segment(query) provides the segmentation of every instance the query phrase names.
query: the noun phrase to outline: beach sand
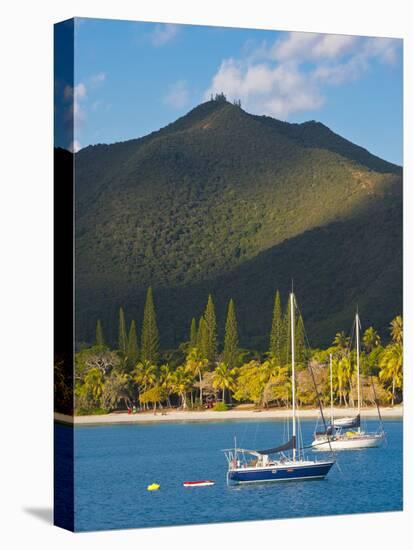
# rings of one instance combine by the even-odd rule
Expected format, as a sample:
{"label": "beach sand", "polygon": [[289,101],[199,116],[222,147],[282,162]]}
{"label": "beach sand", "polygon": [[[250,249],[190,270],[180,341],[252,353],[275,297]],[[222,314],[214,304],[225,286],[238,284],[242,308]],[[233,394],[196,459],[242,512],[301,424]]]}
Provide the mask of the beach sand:
{"label": "beach sand", "polygon": [[[91,425],[110,424],[168,422],[207,422],[239,420],[259,420],[282,419],[291,416],[291,409],[264,409],[260,410],[252,409],[235,409],[221,412],[209,410],[202,411],[158,410],[155,415],[153,411],[130,414],[125,412],[105,414],[101,415],[70,416],[59,413],[54,413],[54,419],[59,422],[77,425]],[[379,409],[383,418],[403,418],[403,405],[392,407],[386,407]],[[356,408],[334,408],[334,415],[338,417],[357,415]],[[319,414],[319,409],[303,409],[298,411],[301,418],[317,418]],[[362,408],[361,416],[377,418],[377,409],[374,407]],[[327,408],[323,410],[327,420],[331,410]]]}

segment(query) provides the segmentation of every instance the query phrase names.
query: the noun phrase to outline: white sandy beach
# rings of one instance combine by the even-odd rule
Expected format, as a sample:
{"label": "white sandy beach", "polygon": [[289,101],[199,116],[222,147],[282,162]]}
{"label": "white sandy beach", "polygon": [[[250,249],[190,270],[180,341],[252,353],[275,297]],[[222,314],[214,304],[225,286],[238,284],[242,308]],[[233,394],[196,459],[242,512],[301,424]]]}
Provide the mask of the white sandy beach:
{"label": "white sandy beach", "polygon": [[[154,415],[153,411],[147,412],[138,412],[137,414],[119,413],[113,413],[101,415],[70,416],[59,413],[54,413],[54,417],[56,421],[77,425],[139,423],[168,422],[197,422],[220,421],[243,420],[255,420],[260,419],[264,420],[277,419],[282,419],[291,416],[291,410],[287,409],[246,410],[236,409],[222,412],[208,410],[204,411],[187,411],[169,410],[165,411],[159,410]],[[379,409],[383,418],[402,418],[403,414],[403,406],[399,405],[394,407],[387,407]],[[334,408],[334,416],[352,416],[357,413],[356,409],[350,408]],[[319,409],[306,409],[298,411],[301,418],[317,418],[319,415]],[[362,408],[362,416],[367,417],[377,417],[377,409],[374,407]],[[325,409],[324,414],[328,417],[330,413],[330,409]]]}

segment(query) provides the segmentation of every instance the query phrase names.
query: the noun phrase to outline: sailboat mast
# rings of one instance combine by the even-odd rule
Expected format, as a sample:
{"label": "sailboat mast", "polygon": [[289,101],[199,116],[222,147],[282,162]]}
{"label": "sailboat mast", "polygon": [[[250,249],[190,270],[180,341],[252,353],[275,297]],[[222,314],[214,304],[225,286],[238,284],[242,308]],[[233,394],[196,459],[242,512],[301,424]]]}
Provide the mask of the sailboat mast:
{"label": "sailboat mast", "polygon": [[[360,399],[361,395],[360,394],[360,354],[359,321],[359,317],[358,312],[357,310],[356,317],[356,345],[357,367],[357,391],[358,411],[358,415],[360,415],[361,406]],[[360,427],[359,425],[358,430],[360,433]]]}
{"label": "sailboat mast", "polygon": [[293,415],[292,424],[293,450],[293,461],[297,460],[296,459],[296,415],[295,392],[295,343],[294,330],[295,326],[294,313],[294,295],[292,291],[290,294],[290,303],[291,325],[291,347],[292,353],[291,357],[292,371],[292,417]]}
{"label": "sailboat mast", "polygon": [[331,352],[329,356],[330,376],[330,413],[331,419],[330,423],[332,428],[334,424],[333,405],[333,380],[332,359],[332,354]]}

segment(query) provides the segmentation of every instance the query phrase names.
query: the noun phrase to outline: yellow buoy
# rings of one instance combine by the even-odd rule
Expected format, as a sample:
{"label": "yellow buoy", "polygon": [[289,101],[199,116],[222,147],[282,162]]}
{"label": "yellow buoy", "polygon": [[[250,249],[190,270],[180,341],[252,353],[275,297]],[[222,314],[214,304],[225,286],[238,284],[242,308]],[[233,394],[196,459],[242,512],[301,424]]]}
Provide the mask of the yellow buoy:
{"label": "yellow buoy", "polygon": [[156,483],[151,483],[153,484],[148,485],[147,490],[150,491],[154,491],[159,489],[160,487],[160,485]]}

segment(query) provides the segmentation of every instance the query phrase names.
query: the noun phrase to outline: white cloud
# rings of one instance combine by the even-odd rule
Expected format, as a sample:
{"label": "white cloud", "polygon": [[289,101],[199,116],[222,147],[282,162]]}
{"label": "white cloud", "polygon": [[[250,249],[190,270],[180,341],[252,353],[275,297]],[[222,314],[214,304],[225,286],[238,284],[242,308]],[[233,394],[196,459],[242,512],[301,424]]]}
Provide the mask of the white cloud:
{"label": "white cloud", "polygon": [[89,77],[89,81],[92,86],[96,86],[100,84],[106,80],[106,75],[104,72],[100,72]]}
{"label": "white cloud", "polygon": [[74,92],[75,98],[80,99],[82,99],[86,97],[86,87],[84,83],[81,82],[75,86]]}
{"label": "white cloud", "polygon": [[359,37],[343,35],[328,35],[311,33],[291,32],[286,37],[276,41],[272,49],[273,58],[280,61],[292,60],[317,59],[333,59],[352,50],[357,44]]}
{"label": "white cloud", "polygon": [[82,132],[87,122],[87,114],[104,106],[103,100],[94,98],[97,89],[106,79],[106,74],[101,72],[89,76],[82,81],[78,82],[74,87],[70,85],[66,85],[63,90],[63,98],[67,105],[64,114],[65,119],[70,126],[73,127],[75,138],[69,146],[69,150],[76,153],[82,148],[78,138],[82,136]]}
{"label": "white cloud", "polygon": [[84,83],[81,82],[74,87],[70,86],[71,85],[66,85],[64,89],[64,99],[67,101],[71,101],[72,99],[77,101],[86,97],[86,87]]}
{"label": "white cloud", "polygon": [[85,100],[87,96],[87,91],[86,87],[84,83],[81,82],[74,87],[66,85],[63,92],[64,99],[69,105],[66,111],[65,116],[66,120],[71,120],[73,119],[75,123],[81,122],[85,119],[86,115],[84,110],[81,106],[81,102]]}
{"label": "white cloud", "polygon": [[325,91],[328,86],[338,85],[361,78],[370,68],[374,61],[381,63],[394,63],[397,59],[400,40],[380,38],[370,38],[339,35],[327,35],[311,33],[290,33],[270,45],[264,44],[254,49],[248,46],[246,56],[241,59],[224,59],[213,78],[210,86],[205,93],[205,99],[209,98],[211,93],[223,92],[231,99],[241,99],[243,106],[251,112],[285,118],[294,113],[318,109],[326,102]]}
{"label": "white cloud", "polygon": [[102,72],[92,75],[74,86],[66,85],[63,92],[64,100],[69,103],[69,107],[66,113],[66,119],[69,120],[73,119],[75,124],[75,128],[79,131],[81,124],[87,119],[87,107],[94,112],[104,103],[100,100],[95,100],[90,104],[88,101],[90,93],[93,97],[93,92],[95,92],[97,87],[106,80],[106,74]]}
{"label": "white cloud", "polygon": [[162,46],[175,38],[179,31],[179,26],[174,24],[157,24],[154,30],[151,35],[151,40],[153,45],[157,47]]}
{"label": "white cloud", "polygon": [[364,55],[378,58],[382,62],[390,64],[394,64],[397,60],[398,56],[398,52],[402,42],[400,39],[382,38],[372,38],[365,42],[364,47]]}
{"label": "white cloud", "polygon": [[185,107],[188,103],[189,97],[189,92],[186,80],[181,80],[176,82],[169,86],[168,92],[164,98],[164,103],[178,109]]}
{"label": "white cloud", "polygon": [[73,100],[73,114],[75,123],[79,123],[84,121],[86,117],[86,113],[82,106],[81,107],[81,102],[85,100],[87,96],[87,92],[86,85],[81,82],[74,87]]}
{"label": "white cloud", "polygon": [[205,94],[205,99],[209,98],[210,94],[224,92],[230,100],[235,99],[241,99],[243,105],[248,111],[260,114],[267,114],[279,118],[286,118],[291,113],[316,109],[323,105],[324,99],[317,86],[310,82],[294,63],[278,64],[273,65],[268,63],[250,64],[242,60],[229,59],[223,61],[219,69],[213,78],[212,84]]}

